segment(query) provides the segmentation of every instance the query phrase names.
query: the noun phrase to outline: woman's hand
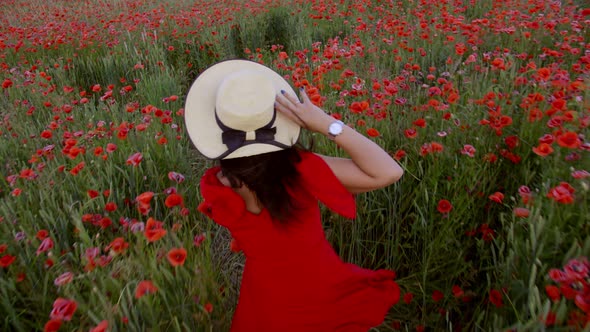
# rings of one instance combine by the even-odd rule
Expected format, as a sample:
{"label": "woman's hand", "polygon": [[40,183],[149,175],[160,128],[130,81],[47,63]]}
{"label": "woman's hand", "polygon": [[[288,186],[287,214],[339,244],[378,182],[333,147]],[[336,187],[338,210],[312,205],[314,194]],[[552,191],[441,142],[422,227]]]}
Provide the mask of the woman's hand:
{"label": "woman's hand", "polygon": [[323,134],[327,134],[328,127],[335,119],[326,113],[320,108],[316,106],[311,102],[304,89],[300,89],[302,98],[302,102],[295,96],[283,91],[276,98],[275,107],[276,105],[277,110],[303,128],[305,128],[313,132],[318,132]]}

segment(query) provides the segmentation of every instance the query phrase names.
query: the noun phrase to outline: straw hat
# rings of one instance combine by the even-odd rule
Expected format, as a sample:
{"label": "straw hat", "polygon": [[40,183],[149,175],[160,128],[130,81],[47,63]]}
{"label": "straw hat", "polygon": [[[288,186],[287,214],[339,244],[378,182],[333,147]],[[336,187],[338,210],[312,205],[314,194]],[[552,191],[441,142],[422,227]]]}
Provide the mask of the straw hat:
{"label": "straw hat", "polygon": [[185,109],[185,122],[190,139],[198,150],[208,159],[226,159],[243,157],[281,150],[289,147],[296,143],[301,127],[274,109],[275,97],[281,90],[296,95],[294,91],[284,78],[266,66],[247,60],[228,60],[213,65],[200,74],[192,85],[187,95]]}

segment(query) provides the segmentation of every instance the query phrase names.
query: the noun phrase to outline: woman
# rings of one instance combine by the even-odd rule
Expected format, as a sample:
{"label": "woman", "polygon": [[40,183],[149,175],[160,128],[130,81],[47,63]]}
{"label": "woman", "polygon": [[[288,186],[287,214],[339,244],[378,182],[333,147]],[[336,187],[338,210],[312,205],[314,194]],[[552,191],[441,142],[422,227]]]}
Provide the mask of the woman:
{"label": "woman", "polygon": [[[395,274],[388,270],[370,270],[342,262],[324,236],[317,200],[335,212],[349,218],[355,218],[356,211],[353,193],[366,192],[387,186],[399,180],[403,173],[401,167],[378,145],[313,105],[303,89],[300,101],[291,87],[281,76],[263,65],[243,60],[232,60],[216,64],[202,73],[190,89],[185,108],[187,130],[193,143],[205,157],[219,161],[219,165],[206,171],[201,181],[201,191],[204,201],[198,208],[219,224],[228,228],[246,257],[238,304],[232,322],[232,331],[366,331],[382,322],[389,308],[399,300],[399,289],[394,280]],[[325,135],[349,155],[350,159],[319,155],[295,147],[301,128]]]}

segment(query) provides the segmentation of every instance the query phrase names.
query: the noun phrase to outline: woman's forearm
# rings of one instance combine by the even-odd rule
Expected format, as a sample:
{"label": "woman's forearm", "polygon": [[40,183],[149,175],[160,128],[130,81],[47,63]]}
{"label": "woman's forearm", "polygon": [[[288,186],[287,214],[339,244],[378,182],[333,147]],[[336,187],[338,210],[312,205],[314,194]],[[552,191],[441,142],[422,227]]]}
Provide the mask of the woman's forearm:
{"label": "woman's forearm", "polygon": [[343,132],[334,139],[335,143],[339,145],[350,157],[355,164],[368,175],[376,179],[382,179],[386,182],[391,183],[398,181],[403,174],[403,170],[399,164],[383,149],[373,141],[351,128],[345,125]]}

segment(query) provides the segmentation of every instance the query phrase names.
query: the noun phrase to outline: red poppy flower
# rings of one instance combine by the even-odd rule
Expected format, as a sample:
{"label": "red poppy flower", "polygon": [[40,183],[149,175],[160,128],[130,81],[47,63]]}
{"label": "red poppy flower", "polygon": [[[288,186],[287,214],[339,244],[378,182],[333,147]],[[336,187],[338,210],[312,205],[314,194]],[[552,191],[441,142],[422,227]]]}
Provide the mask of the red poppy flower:
{"label": "red poppy flower", "polygon": [[457,285],[453,285],[452,290],[453,296],[456,298],[462,297],[464,295],[464,291]]}
{"label": "red poppy flower", "polygon": [[103,320],[95,327],[90,330],[90,332],[106,332],[108,328],[108,322],[107,320]]}
{"label": "red poppy flower", "polygon": [[74,274],[71,272],[66,272],[62,274],[55,279],[54,280],[54,285],[59,286],[61,286],[69,283],[73,280]]}
{"label": "red poppy flower", "polygon": [[394,155],[394,159],[398,161],[404,158],[406,155],[407,154],[404,150],[400,149],[401,150],[397,150]]}
{"label": "red poppy flower", "polygon": [[91,199],[98,197],[99,193],[98,191],[94,190],[89,190],[88,189],[87,194]]}
{"label": "red poppy flower", "polygon": [[[394,103],[398,105],[404,105],[407,101],[407,99],[405,98],[399,97],[394,100]],[[394,85],[389,85],[387,91],[391,90],[393,94],[397,93],[397,90]]]}
{"label": "red poppy flower", "polygon": [[516,217],[523,218],[527,218],[530,214],[530,210],[526,208],[521,207],[518,207],[514,208],[513,212]]}
{"label": "red poppy flower", "polygon": [[569,131],[568,131],[557,137],[557,143],[562,147],[570,148],[571,149],[578,148],[581,144],[582,143],[577,133]]}
{"label": "red poppy flower", "polygon": [[62,324],[62,320],[58,319],[52,319],[47,322],[46,323],[44,327],[44,332],[57,332],[61,326]]}
{"label": "red poppy flower", "polygon": [[106,229],[112,225],[112,220],[108,217],[105,216],[101,218],[100,219],[95,225],[97,225],[101,227],[102,229]]}
{"label": "red poppy flower", "polygon": [[569,183],[565,182],[561,182],[557,187],[551,188],[547,196],[547,197],[556,201],[563,204],[572,204],[574,200],[574,195],[575,190]]}
{"label": "red poppy flower", "polygon": [[104,249],[108,251],[111,250],[115,253],[119,254],[123,252],[128,248],[129,244],[130,243],[125,242],[124,238],[122,237],[117,237]]}
{"label": "red poppy flower", "polygon": [[49,232],[47,230],[43,229],[41,230],[39,230],[36,235],[36,238],[42,241],[43,240],[49,236]]}
{"label": "red poppy flower", "polygon": [[123,140],[127,139],[127,134],[129,133],[129,129],[125,128],[119,128],[117,131],[117,138],[121,140]]}
{"label": "red poppy flower", "polygon": [[556,321],[556,315],[554,312],[550,311],[547,314],[546,318],[545,316],[544,322],[545,326],[549,327],[554,325]]}
{"label": "red poppy flower", "polygon": [[143,215],[147,215],[151,209],[150,204],[151,199],[153,198],[154,194],[153,192],[145,192],[136,197],[137,207],[138,211]]}
{"label": "red poppy flower", "polygon": [[168,252],[167,257],[168,260],[171,265],[175,267],[184,265],[187,255],[187,251],[183,248],[173,248]]}
{"label": "red poppy flower", "polygon": [[472,145],[466,144],[465,144],[461,151],[461,155],[462,154],[466,155],[470,157],[474,157],[476,150]]}
{"label": "red poppy flower", "polygon": [[425,156],[431,153],[437,152],[441,152],[444,150],[444,146],[441,144],[437,142],[431,142],[429,143],[424,143],[421,148],[420,152],[421,156]]}
{"label": "red poppy flower", "polygon": [[491,289],[489,293],[489,301],[497,307],[501,307],[503,306],[502,293],[499,291],[495,289]]}
{"label": "red poppy flower", "polygon": [[5,268],[11,265],[16,259],[16,257],[11,255],[5,255],[1,257],[0,258],[0,267]]}
{"label": "red poppy flower", "polygon": [[74,175],[74,176],[78,175],[81,170],[84,169],[85,165],[85,162],[81,162],[75,166],[70,170],[70,174]]}
{"label": "red poppy flower", "polygon": [[8,247],[8,245],[6,244],[0,244],[0,254],[4,253]]}
{"label": "red poppy flower", "polygon": [[488,197],[491,200],[497,203],[501,204],[504,198],[504,194],[500,192],[496,192],[494,193]]}
{"label": "red poppy flower", "polygon": [[432,298],[434,302],[438,302],[444,298],[444,294],[440,291],[438,290],[434,290],[432,294]]}
{"label": "red poppy flower", "polygon": [[167,232],[163,227],[163,223],[154,219],[150,217],[146,223],[144,232],[146,239],[147,237],[148,242],[154,242],[158,240],[164,236]]}
{"label": "red poppy flower", "polygon": [[380,136],[380,135],[379,131],[373,128],[369,128],[368,130],[367,128],[367,135],[371,137],[376,137]]}
{"label": "red poppy flower", "polygon": [[585,170],[576,170],[571,173],[571,176],[576,179],[583,179],[589,177],[590,177],[590,172],[589,172]]}
{"label": "red poppy flower", "polygon": [[537,71],[537,78],[542,81],[546,81],[550,78],[551,72],[552,71],[548,68],[542,67],[544,68],[539,68]]}
{"label": "red poppy flower", "polygon": [[361,102],[355,101],[350,105],[349,110],[353,113],[358,114],[362,113],[368,109],[369,109],[370,105],[367,101],[363,101]]}
{"label": "red poppy flower", "polygon": [[185,179],[184,175],[181,174],[176,172],[171,171],[171,172],[168,173],[168,178],[171,180],[176,182],[177,183],[182,183]]}
{"label": "red poppy flower", "polygon": [[404,131],[404,135],[408,138],[415,138],[417,135],[417,131],[413,128],[409,128],[411,129],[407,129]]}
{"label": "red poppy flower", "polygon": [[440,214],[445,214],[449,213],[452,209],[453,207],[449,200],[443,199],[441,199],[438,203],[437,208],[438,212],[442,213]]}
{"label": "red poppy flower", "polygon": [[467,47],[462,43],[459,43],[455,44],[455,54],[460,55],[462,55],[467,51]]}
{"label": "red poppy flower", "polygon": [[495,69],[504,70],[506,69],[506,65],[504,59],[500,58],[494,58],[496,59],[492,60],[491,64]]}
{"label": "red poppy flower", "polygon": [[546,285],[545,288],[547,294],[552,301],[555,302],[559,301],[561,295],[558,287],[554,285]]}
{"label": "red poppy flower", "polygon": [[48,269],[52,267],[55,263],[51,258],[47,258],[44,263],[44,267]]}
{"label": "red poppy flower", "polygon": [[504,140],[509,149],[511,150],[515,148],[519,145],[519,140],[517,136],[513,135],[509,136],[507,136]]}
{"label": "red poppy flower", "polygon": [[9,88],[9,87],[13,86],[13,82],[9,79],[8,78],[4,79],[4,80],[2,84],[2,88],[5,89]]}
{"label": "red poppy flower", "polygon": [[412,123],[416,126],[419,127],[424,128],[426,127],[426,123],[425,119],[421,118],[420,118],[416,120]]}
{"label": "red poppy flower", "polygon": [[565,298],[569,300],[571,300],[575,299],[575,298],[578,293],[578,291],[571,287],[572,286],[568,283],[562,283],[559,285],[560,291]]}
{"label": "red poppy flower", "polygon": [[67,321],[71,320],[73,315],[77,308],[77,304],[74,300],[59,298],[54,301],[52,310],[50,314],[50,319],[58,319]]}
{"label": "red poppy flower", "polygon": [[414,297],[414,294],[410,292],[406,292],[403,297],[403,301],[407,304],[410,304],[412,301]]}
{"label": "red poppy flower", "polygon": [[539,146],[535,147],[532,148],[533,152],[538,155],[542,157],[545,157],[554,152],[553,148],[548,144],[546,143],[540,143]]}
{"label": "red poppy flower", "polygon": [[213,305],[211,303],[207,302],[204,306],[204,310],[208,313],[211,313],[213,310]]}
{"label": "red poppy flower", "polygon": [[580,280],[584,279],[588,277],[590,272],[590,262],[585,258],[581,259],[572,259],[565,265],[563,270],[570,279],[575,279]]}
{"label": "red poppy flower", "polygon": [[53,136],[52,132],[48,130],[44,130],[41,134],[41,137],[47,139],[51,138]]}
{"label": "red poppy flower", "polygon": [[106,150],[109,154],[110,153],[114,152],[117,148],[117,146],[116,145],[112,143],[108,143],[107,146]]}
{"label": "red poppy flower", "polygon": [[117,206],[114,202],[110,202],[105,205],[105,210],[108,212],[113,212],[117,210]]}
{"label": "red poppy flower", "polygon": [[587,293],[583,294],[580,293],[576,295],[574,301],[577,307],[587,314],[590,314],[590,293],[586,292]]}
{"label": "red poppy flower", "polygon": [[566,106],[566,102],[564,99],[558,98],[560,99],[556,99],[551,103],[551,107],[557,110],[565,110]]}
{"label": "red poppy flower", "polygon": [[447,98],[447,102],[450,104],[452,104],[456,103],[460,96],[459,94],[455,92],[450,92]]}
{"label": "red poppy flower", "polygon": [[152,192],[145,192],[136,197],[136,201],[145,204],[149,204],[154,195],[154,193]]}
{"label": "red poppy flower", "polygon": [[135,293],[135,298],[138,299],[147,294],[152,294],[159,290],[158,289],[152,282],[147,280],[142,280],[144,281],[139,282],[136,288]]}
{"label": "red poppy flower", "polygon": [[126,162],[127,165],[138,166],[141,162],[143,159],[142,153],[138,152],[136,153],[135,153],[128,158]]}
{"label": "red poppy flower", "polygon": [[48,251],[52,249],[54,246],[53,240],[51,238],[47,237],[48,238],[43,239],[36,252],[36,255],[40,255],[40,254]]}
{"label": "red poppy flower", "polygon": [[193,244],[197,247],[201,246],[201,245],[204,241],[206,238],[206,234],[204,233],[200,234],[199,234],[194,237]]}
{"label": "red poppy flower", "polygon": [[435,152],[442,152],[444,149],[443,145],[437,142],[431,142],[432,151]]}
{"label": "red poppy flower", "polygon": [[171,193],[173,194],[168,195],[165,201],[165,203],[166,207],[170,208],[181,205],[182,206],[184,206],[182,196],[176,193]]}

